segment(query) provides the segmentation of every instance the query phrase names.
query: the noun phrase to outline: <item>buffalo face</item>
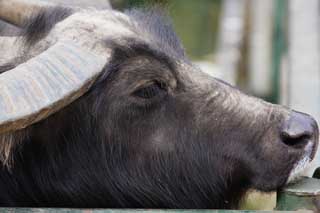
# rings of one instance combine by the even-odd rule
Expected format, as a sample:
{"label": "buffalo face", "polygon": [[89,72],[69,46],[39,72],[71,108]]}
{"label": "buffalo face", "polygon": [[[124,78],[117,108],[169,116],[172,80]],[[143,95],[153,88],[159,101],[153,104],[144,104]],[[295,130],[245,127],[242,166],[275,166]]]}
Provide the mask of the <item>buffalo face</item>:
{"label": "buffalo face", "polygon": [[[318,141],[318,127],[310,116],[245,95],[235,88],[198,70],[186,57],[179,41],[169,25],[157,13],[133,10],[124,14],[113,11],[99,11],[85,10],[78,12],[69,9],[53,8],[43,12],[27,25],[22,43],[26,53],[0,68],[0,72],[5,72],[0,79],[4,86],[0,87],[1,93],[8,94],[0,103],[15,107],[0,108],[0,152],[3,162],[12,157],[12,164],[1,167],[0,176],[0,204],[8,206],[38,206],[144,208],[230,208],[236,206],[244,193],[251,188],[266,191],[276,190],[295,177],[315,155]],[[15,96],[17,87],[26,97]],[[15,81],[3,81],[5,77]],[[27,60],[26,64],[20,64],[22,60]],[[47,90],[34,90],[35,87]]]}
{"label": "buffalo face", "polygon": [[93,105],[97,122],[102,124],[99,129],[104,138],[105,147],[108,151],[106,155],[118,159],[108,159],[106,165],[111,164],[112,175],[120,179],[125,176],[130,189],[123,187],[121,193],[130,200],[135,200],[135,193],[140,193],[150,202],[140,201],[148,206],[183,207],[229,207],[236,204],[240,195],[247,189],[252,188],[264,191],[271,191],[283,186],[305,167],[307,163],[313,159],[317,147],[318,137],[318,130],[316,122],[310,116],[290,110],[284,107],[267,103],[259,99],[247,96],[228,84],[207,75],[185,61],[173,62],[160,56],[142,54],[128,57],[113,67],[112,74],[95,89],[94,94],[99,96],[98,101]]}

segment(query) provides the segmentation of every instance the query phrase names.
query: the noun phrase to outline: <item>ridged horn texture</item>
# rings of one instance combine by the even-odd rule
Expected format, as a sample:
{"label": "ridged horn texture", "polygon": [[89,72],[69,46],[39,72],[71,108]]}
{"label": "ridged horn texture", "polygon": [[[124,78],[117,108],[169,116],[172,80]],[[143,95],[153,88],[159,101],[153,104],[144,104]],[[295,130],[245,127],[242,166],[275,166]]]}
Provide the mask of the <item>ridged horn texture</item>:
{"label": "ridged horn texture", "polygon": [[101,72],[106,63],[107,57],[103,58],[84,49],[74,44],[59,42],[43,53],[11,70],[0,75],[0,134],[24,128],[32,124],[45,118],[69,104],[82,95],[87,91]]}
{"label": "ridged horn texture", "polygon": [[9,23],[13,24],[17,26],[23,26],[26,20],[30,18],[31,14],[35,14],[41,10],[43,8],[52,5],[47,3],[46,3],[36,0],[0,0],[0,19],[7,21]]}

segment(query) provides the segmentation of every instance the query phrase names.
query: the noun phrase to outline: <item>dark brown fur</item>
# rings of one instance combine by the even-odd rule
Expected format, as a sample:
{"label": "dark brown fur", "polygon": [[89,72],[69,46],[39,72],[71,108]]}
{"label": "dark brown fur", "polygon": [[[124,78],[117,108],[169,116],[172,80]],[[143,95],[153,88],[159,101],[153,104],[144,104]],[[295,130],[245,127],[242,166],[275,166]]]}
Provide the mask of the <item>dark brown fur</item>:
{"label": "dark brown fur", "polygon": [[[23,137],[15,137],[20,143],[11,153],[12,163],[10,167],[2,166],[0,172],[0,206],[6,206],[140,208],[235,208],[243,195],[250,187],[268,192],[284,185],[294,164],[304,151],[289,147],[280,140],[279,128],[290,112],[283,107],[275,106],[247,96],[236,89],[218,80],[205,75],[189,62],[178,39],[168,23],[154,12],[148,12],[135,10],[127,13],[133,19],[139,21],[140,25],[134,26],[129,23],[123,23],[142,36],[142,38],[123,38],[121,42],[106,40],[106,45],[113,48],[112,61],[106,65],[102,75],[89,92],[64,109],[46,119],[23,130]],[[42,15],[28,24],[25,36],[26,42],[32,44],[48,32],[55,22],[60,20],[52,21],[50,15]],[[65,17],[65,11],[57,9],[55,17]],[[143,33],[148,33],[152,39],[148,42],[143,41]],[[8,70],[2,67],[0,72]]]}

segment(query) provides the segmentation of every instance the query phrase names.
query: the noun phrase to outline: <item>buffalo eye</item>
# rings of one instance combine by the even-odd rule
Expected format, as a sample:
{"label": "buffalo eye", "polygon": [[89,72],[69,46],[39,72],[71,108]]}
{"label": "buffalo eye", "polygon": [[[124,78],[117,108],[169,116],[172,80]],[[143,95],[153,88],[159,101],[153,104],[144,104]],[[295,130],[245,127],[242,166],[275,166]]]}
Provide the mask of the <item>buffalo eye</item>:
{"label": "buffalo eye", "polygon": [[153,82],[153,83],[149,85],[139,89],[134,92],[133,95],[140,98],[146,99],[150,99],[162,94],[162,93],[166,91],[165,85],[163,83],[157,82]]}

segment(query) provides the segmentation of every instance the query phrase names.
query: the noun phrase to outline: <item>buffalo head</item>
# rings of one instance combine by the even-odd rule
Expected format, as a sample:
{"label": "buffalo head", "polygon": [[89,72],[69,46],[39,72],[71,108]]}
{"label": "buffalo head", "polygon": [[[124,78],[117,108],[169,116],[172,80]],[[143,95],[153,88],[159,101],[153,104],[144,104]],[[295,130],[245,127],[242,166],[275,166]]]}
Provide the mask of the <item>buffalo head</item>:
{"label": "buffalo head", "polygon": [[57,206],[80,207],[167,208],[235,208],[243,193],[252,188],[264,191],[271,191],[283,186],[297,175],[314,157],[318,142],[318,128],[314,119],[305,114],[249,96],[220,80],[213,78],[202,72],[188,60],[178,39],[166,20],[154,11],[133,10],[123,13],[113,11],[81,10],[43,6],[33,18],[26,22],[14,18],[12,22],[25,27],[23,34],[14,42],[18,50],[15,57],[7,57],[0,76],[0,147],[3,165],[0,171],[0,204],[4,206]]}

